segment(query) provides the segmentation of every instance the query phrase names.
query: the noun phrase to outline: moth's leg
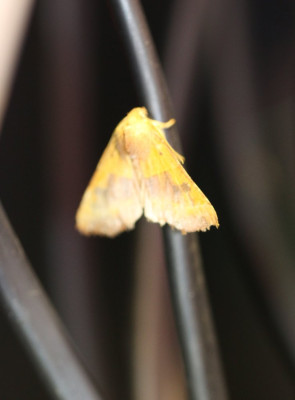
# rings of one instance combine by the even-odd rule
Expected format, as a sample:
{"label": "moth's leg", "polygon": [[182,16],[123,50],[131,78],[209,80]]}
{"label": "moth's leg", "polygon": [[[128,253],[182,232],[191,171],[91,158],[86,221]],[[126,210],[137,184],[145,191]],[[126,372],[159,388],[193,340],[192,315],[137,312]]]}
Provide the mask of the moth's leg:
{"label": "moth's leg", "polygon": [[165,129],[169,128],[175,124],[176,121],[173,117],[172,119],[168,120],[170,121],[164,122],[153,120],[154,125],[161,129]]}

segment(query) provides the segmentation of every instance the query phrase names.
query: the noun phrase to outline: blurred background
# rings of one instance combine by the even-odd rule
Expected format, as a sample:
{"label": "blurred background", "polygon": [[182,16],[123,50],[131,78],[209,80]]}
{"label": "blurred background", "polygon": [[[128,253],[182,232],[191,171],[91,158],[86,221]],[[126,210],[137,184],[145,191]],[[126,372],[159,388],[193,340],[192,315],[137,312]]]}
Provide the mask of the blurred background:
{"label": "blurred background", "polygon": [[[84,190],[115,126],[132,107],[142,106],[129,63],[109,2],[88,0],[46,0],[36,2],[23,44],[3,126],[0,149],[0,194],[3,205],[33,267],[68,329],[89,370],[109,399],[185,400],[185,386],[168,289],[161,233],[157,226],[140,221],[135,230],[112,240],[104,238],[84,238],[75,230],[74,216]],[[166,75],[182,140],[187,170],[216,208],[221,227],[199,235],[213,316],[230,398],[234,400],[290,400],[295,398],[295,192],[294,188],[295,160],[295,3],[291,0],[245,1],[223,0],[182,0],[146,1],[142,3]],[[33,364],[10,326],[5,311],[0,308],[1,327],[0,398],[5,400],[50,398]]]}

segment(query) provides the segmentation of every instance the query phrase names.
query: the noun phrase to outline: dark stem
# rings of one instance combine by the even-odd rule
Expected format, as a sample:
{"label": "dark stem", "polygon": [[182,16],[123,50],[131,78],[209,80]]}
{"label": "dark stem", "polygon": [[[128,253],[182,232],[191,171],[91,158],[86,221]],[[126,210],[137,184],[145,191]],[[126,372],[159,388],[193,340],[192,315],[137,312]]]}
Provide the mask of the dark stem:
{"label": "dark stem", "polygon": [[[188,383],[189,397],[193,400],[225,400],[227,396],[213,327],[200,254],[197,250],[198,248],[196,235],[182,236],[179,232],[173,231],[167,227],[164,231],[165,245],[172,300],[173,301]],[[174,116],[163,74],[141,6],[137,0],[109,0],[113,12],[116,16],[120,31],[123,35],[128,53],[144,103],[153,118],[161,121],[165,121]],[[172,127],[167,134],[167,138],[176,150],[181,152],[179,138],[176,127]]]}
{"label": "dark stem", "polygon": [[17,333],[26,346],[30,355],[37,365],[37,369],[42,376],[54,398],[58,400],[103,400],[88,376],[82,363],[79,359],[64,328],[27,260],[22,248],[11,227],[3,209],[0,203],[0,298]]}

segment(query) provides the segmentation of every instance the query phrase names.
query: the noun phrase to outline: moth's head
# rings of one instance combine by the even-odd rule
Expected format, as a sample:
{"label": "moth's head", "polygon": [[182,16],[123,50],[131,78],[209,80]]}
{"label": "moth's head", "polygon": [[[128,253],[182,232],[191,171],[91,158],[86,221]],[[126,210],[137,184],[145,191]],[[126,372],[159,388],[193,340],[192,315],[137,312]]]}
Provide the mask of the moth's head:
{"label": "moth's head", "polygon": [[135,107],[137,108],[133,108],[121,122],[118,126],[119,127],[124,131],[126,135],[130,135],[132,136],[137,135],[141,135],[142,132],[147,131],[147,122],[149,119],[147,115],[148,115],[147,109],[144,107]]}
{"label": "moth's head", "polygon": [[148,114],[148,112],[146,108],[144,107],[137,107],[135,108],[134,108],[127,114],[126,119],[130,124],[135,123],[142,120],[143,119],[147,118]]}

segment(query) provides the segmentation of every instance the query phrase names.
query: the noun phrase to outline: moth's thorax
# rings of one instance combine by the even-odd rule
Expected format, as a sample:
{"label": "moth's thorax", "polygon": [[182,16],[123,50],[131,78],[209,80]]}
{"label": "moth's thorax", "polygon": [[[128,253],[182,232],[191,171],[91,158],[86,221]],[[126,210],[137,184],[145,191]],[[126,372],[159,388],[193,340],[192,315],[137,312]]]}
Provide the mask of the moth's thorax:
{"label": "moth's thorax", "polygon": [[150,152],[150,146],[151,142],[149,136],[151,132],[147,131],[146,123],[144,124],[138,121],[135,125],[131,126],[125,126],[123,130],[123,134],[122,136],[124,149],[128,156],[132,158],[138,158],[142,160],[146,159]]}

